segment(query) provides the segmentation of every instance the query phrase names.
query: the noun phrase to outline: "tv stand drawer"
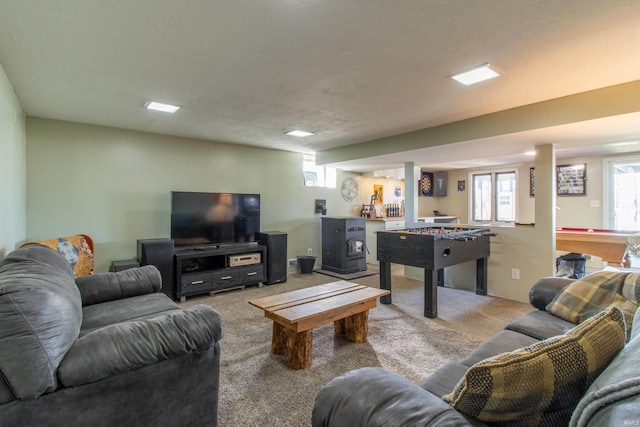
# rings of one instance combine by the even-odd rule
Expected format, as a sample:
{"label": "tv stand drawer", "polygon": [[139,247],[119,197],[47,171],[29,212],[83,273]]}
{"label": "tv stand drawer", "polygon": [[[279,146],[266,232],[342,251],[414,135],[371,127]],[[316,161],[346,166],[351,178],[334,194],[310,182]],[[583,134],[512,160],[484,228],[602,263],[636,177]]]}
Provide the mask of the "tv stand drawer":
{"label": "tv stand drawer", "polygon": [[209,273],[199,273],[193,274],[186,275],[182,277],[181,286],[181,293],[189,293],[199,291],[205,291],[211,289],[212,285],[212,275]]}
{"label": "tv stand drawer", "polygon": [[253,283],[260,282],[264,280],[264,268],[263,264],[254,265],[234,268],[237,272],[238,281],[241,283]]}

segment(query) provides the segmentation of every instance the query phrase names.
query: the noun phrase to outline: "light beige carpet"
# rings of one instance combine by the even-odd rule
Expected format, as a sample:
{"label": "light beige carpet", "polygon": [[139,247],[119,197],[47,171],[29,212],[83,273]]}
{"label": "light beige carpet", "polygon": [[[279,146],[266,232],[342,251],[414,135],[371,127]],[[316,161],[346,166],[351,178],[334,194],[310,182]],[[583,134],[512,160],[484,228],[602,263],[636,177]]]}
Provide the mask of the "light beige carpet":
{"label": "light beige carpet", "polygon": [[[306,275],[290,274],[286,283],[269,286],[255,287],[190,298],[182,306],[187,307],[197,304],[211,305],[221,313],[225,327],[225,335],[221,342],[222,352],[219,410],[219,426],[309,426],[313,402],[318,391],[332,378],[354,369],[367,366],[382,367],[418,383],[447,362],[461,359],[480,343],[502,329],[506,323],[533,309],[530,305],[498,298],[477,295],[469,291],[439,288],[439,316],[436,320],[423,317],[423,286],[421,282],[405,278],[399,270],[394,270],[392,279],[393,289],[393,305],[380,304],[369,313],[369,331],[367,344],[353,344],[334,334],[332,323],[313,330],[312,367],[296,371],[287,369],[287,358],[270,354],[272,324],[260,310],[248,304],[247,300],[330,282],[338,279],[319,274]],[[379,288],[379,275],[353,280],[353,282]]]}

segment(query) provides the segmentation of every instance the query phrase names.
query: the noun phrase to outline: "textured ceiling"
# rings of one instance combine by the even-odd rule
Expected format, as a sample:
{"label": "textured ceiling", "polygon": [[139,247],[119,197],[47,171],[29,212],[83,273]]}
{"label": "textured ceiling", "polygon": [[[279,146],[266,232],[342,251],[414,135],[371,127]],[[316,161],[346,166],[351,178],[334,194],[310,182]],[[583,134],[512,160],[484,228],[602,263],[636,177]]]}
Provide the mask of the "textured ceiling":
{"label": "textured ceiling", "polygon": [[[28,115],[209,140],[305,152],[320,151],[401,134],[534,103],[640,79],[640,0],[567,0],[557,1],[493,0],[474,1],[384,0],[371,1],[353,0],[187,0],[179,2],[166,0],[107,1],[99,0],[1,0],[0,5],[0,61]],[[572,154],[603,152],[604,143],[640,138],[640,122],[635,115],[613,120],[512,135],[510,147],[530,146],[542,132],[547,140],[573,147]],[[501,137],[468,144],[455,158],[433,149],[371,160],[370,165],[409,160],[424,164],[463,167],[480,163],[488,147],[496,146]],[[505,75],[476,86],[463,87],[446,76],[488,61]],[[146,111],[142,106],[149,99],[181,105],[182,109],[174,115]],[[283,134],[293,128],[313,131],[316,135],[300,140]],[[575,135],[590,135],[589,148],[581,151]],[[514,160],[509,152],[490,152],[493,159]],[[341,164],[346,169],[367,169],[367,158],[357,164]]]}

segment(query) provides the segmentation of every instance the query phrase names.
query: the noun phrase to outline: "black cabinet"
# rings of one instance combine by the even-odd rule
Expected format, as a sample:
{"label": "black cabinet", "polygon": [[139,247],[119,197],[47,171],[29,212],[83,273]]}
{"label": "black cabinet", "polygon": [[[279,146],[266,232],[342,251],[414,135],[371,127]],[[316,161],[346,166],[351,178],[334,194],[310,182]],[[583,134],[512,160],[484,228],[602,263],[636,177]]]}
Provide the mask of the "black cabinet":
{"label": "black cabinet", "polygon": [[266,246],[253,244],[233,244],[218,247],[191,249],[179,249],[175,251],[174,259],[176,278],[176,295],[183,303],[187,296],[191,296],[262,283],[265,279]]}

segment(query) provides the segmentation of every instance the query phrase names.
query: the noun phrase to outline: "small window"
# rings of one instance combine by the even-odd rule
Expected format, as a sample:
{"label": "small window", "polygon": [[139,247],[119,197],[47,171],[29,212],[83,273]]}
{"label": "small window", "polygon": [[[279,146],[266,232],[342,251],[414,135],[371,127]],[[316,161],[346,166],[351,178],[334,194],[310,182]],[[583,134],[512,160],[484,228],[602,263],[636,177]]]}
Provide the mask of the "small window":
{"label": "small window", "polygon": [[312,186],[334,188],[336,187],[337,175],[335,168],[320,166],[316,166],[316,158],[314,154],[303,154],[303,168],[304,186]]}
{"label": "small window", "polygon": [[491,221],[506,222],[516,222],[516,199],[517,177],[515,171],[501,171],[499,172],[474,172],[470,173],[470,180],[472,184],[470,195],[471,217],[473,222],[487,222]]}

